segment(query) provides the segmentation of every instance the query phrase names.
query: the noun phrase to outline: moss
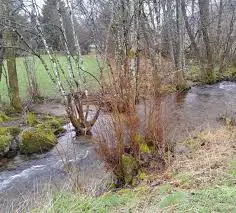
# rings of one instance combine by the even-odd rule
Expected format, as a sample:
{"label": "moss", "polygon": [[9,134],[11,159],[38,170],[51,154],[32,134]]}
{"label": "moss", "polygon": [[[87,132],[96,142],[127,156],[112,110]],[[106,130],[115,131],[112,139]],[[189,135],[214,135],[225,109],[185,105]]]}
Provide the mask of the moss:
{"label": "moss", "polygon": [[6,127],[0,127],[0,135],[8,135],[9,131],[8,133],[8,128]]}
{"label": "moss", "polygon": [[213,71],[213,73],[209,72],[210,73],[206,73],[203,78],[202,81],[207,84],[212,84],[216,83],[217,79],[217,77]]}
{"label": "moss", "polygon": [[16,127],[8,127],[8,131],[11,136],[15,137],[20,134],[21,130],[20,128]]}
{"label": "moss", "polygon": [[53,119],[47,120],[44,122],[37,125],[36,127],[40,129],[44,129],[53,131],[55,135],[59,134],[60,133],[65,131],[65,130],[62,125],[62,123],[60,119],[57,119],[54,117],[51,118]]}
{"label": "moss", "polygon": [[0,135],[0,153],[5,151],[9,146],[13,138],[12,136],[4,135]]}
{"label": "moss", "polygon": [[142,135],[138,134],[136,134],[134,138],[135,141],[139,144],[139,148],[141,153],[151,153],[151,150],[147,144],[144,137]]}
{"label": "moss", "polygon": [[144,180],[147,179],[148,175],[144,172],[139,172],[138,176],[136,177],[140,180]]}
{"label": "moss", "polygon": [[53,147],[56,143],[56,137],[54,134],[52,130],[48,130],[37,128],[30,128],[28,129],[23,131],[20,135],[21,140],[20,149],[21,153],[29,154],[36,153],[41,153],[47,151]]}
{"label": "moss", "polygon": [[34,113],[30,112],[27,114],[26,121],[26,122],[29,126],[33,127],[36,126],[39,122],[37,119],[37,117]]}
{"label": "moss", "polygon": [[0,123],[3,122],[5,122],[9,120],[10,119],[4,112],[0,112]]}
{"label": "moss", "polygon": [[141,144],[140,144],[139,148],[140,146],[140,151],[143,153],[151,153],[151,151],[147,144],[143,143]]}
{"label": "moss", "polygon": [[144,137],[140,134],[137,133],[134,137],[134,140],[139,144],[146,142],[145,141]]}
{"label": "moss", "polygon": [[46,123],[49,127],[55,131],[59,131],[60,130],[64,131],[64,129],[62,125],[62,122],[58,119],[57,119],[54,117],[53,119],[46,122]]}
{"label": "moss", "polygon": [[20,128],[16,127],[0,127],[0,135],[10,135],[14,137],[15,137],[20,134],[20,130],[21,132]]}
{"label": "moss", "polygon": [[138,168],[138,164],[135,158],[129,155],[125,154],[123,155],[122,156],[122,164],[124,175],[124,179],[126,184],[132,184],[133,182],[134,177],[137,175]]}
{"label": "moss", "polygon": [[221,76],[220,75],[221,79],[219,80],[236,80],[236,68],[233,66],[232,66],[228,68],[225,72],[220,74]]}

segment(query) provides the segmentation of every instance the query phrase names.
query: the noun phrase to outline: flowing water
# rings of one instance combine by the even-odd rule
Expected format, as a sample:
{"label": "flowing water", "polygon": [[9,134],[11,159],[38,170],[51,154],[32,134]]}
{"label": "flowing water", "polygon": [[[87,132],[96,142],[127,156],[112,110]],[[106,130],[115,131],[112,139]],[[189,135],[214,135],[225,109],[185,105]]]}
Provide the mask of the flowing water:
{"label": "flowing water", "polygon": [[[38,191],[48,183],[52,185],[56,188],[60,188],[65,184],[64,181],[67,174],[64,168],[74,164],[80,171],[84,178],[84,184],[90,184],[104,177],[105,173],[104,169],[95,152],[91,137],[82,137],[76,140],[73,137],[74,135],[68,124],[68,133],[64,136],[58,139],[58,144],[51,151],[43,155],[37,156],[33,156],[29,159],[24,159],[23,156],[18,156],[6,165],[6,169],[0,172],[0,205],[6,206],[8,202],[22,197],[22,201],[28,193],[31,197],[32,192]],[[168,121],[168,137],[172,140],[178,140],[195,130],[201,130],[207,128],[216,127],[220,125],[216,118],[221,114],[228,112],[236,113],[236,83],[232,82],[223,82],[213,85],[194,87],[186,93],[171,95],[166,98],[166,110],[172,113]],[[142,104],[137,108],[142,111]]]}

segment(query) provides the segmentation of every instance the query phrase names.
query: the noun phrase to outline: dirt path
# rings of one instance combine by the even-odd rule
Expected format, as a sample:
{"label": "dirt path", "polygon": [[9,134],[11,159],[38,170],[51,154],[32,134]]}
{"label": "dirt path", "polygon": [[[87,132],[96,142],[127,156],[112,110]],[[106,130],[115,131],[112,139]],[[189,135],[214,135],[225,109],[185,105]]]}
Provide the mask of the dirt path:
{"label": "dirt path", "polygon": [[36,104],[32,106],[31,111],[32,111],[39,114],[49,114],[55,116],[65,116],[66,114],[65,108],[62,104],[56,103],[46,103],[44,104]]}
{"label": "dirt path", "polygon": [[[55,116],[65,116],[66,114],[65,106],[59,103],[45,103],[43,104],[36,104],[32,106],[30,110],[38,114],[47,114]],[[95,111],[96,107],[94,105],[90,105],[90,111]],[[84,108],[86,107],[85,105]]]}

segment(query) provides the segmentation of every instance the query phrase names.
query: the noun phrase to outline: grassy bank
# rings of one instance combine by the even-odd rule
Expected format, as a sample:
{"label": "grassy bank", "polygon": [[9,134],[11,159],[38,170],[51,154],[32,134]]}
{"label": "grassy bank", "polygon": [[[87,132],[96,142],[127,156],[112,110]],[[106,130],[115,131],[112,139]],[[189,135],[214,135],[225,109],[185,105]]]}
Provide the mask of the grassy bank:
{"label": "grassy bank", "polygon": [[[236,67],[232,65],[233,66],[229,66],[225,71],[226,72],[220,73],[219,71],[219,67],[217,66],[215,66],[214,73],[214,77],[216,82],[223,81],[236,81]],[[201,71],[199,66],[198,65],[190,64],[189,67],[188,71],[185,74],[185,78],[188,80],[195,82],[202,82],[201,75]]]}
{"label": "grassy bank", "polygon": [[235,199],[236,201],[236,193],[235,186],[226,186],[228,185],[211,187],[203,189],[187,190],[183,190],[172,186],[168,184],[153,188],[151,187],[141,187],[134,190],[122,190],[116,193],[109,193],[98,198],[86,197],[70,194],[60,194],[55,196],[52,202],[54,206],[44,211],[47,212],[58,212],[64,213],[69,212],[73,213],[86,212],[99,212],[103,213],[107,212],[151,212],[149,213],[158,212],[236,212]]}
{"label": "grassy bank", "polygon": [[[52,82],[39,59],[36,56],[35,59],[36,78],[38,83],[40,93],[42,97],[55,97],[58,93],[56,86]],[[29,97],[28,90],[27,92],[28,84],[27,75],[26,71],[23,57],[18,57],[16,60],[17,71],[18,75],[20,94],[22,100],[27,100]],[[87,71],[99,78],[99,72],[98,63],[95,55],[85,55],[81,57],[83,58],[83,63],[82,67]],[[217,81],[226,80],[236,80],[236,68],[232,66],[227,69],[225,73],[219,73],[217,67],[215,70],[215,76]],[[185,75],[187,80],[201,82],[200,75],[200,71],[199,67],[195,65],[191,65]],[[0,82],[0,87],[1,101],[5,103],[9,103],[8,92],[6,82],[5,73]],[[84,73],[86,80],[86,87],[91,91],[95,91],[99,87],[97,82],[88,74]],[[56,56],[61,66],[65,70],[67,70],[67,61],[66,56],[60,55],[59,54]],[[47,55],[42,55],[43,60],[44,59],[48,66],[52,71],[52,65]],[[61,79],[65,82],[65,77],[60,70]],[[164,92],[168,92],[168,88],[161,88]],[[77,71],[75,64],[72,59],[74,69]],[[169,85],[171,89],[174,85]],[[5,68],[6,68],[6,63],[4,64]]]}
{"label": "grassy bank", "polygon": [[129,189],[123,189],[116,192],[109,192],[99,197],[86,196],[82,193],[60,192],[53,195],[50,201],[45,204],[43,208],[38,209],[34,209],[34,212],[62,213],[71,212],[143,212],[209,212],[236,212],[236,192],[235,188],[236,178],[236,160],[235,155],[236,127],[223,127],[219,129],[201,132],[177,144],[186,147],[185,152],[176,152],[174,161],[169,168],[164,174],[151,176],[146,179],[142,184],[135,188]]}
{"label": "grassy bank", "polygon": [[[39,87],[40,93],[43,96],[54,96],[58,94],[57,87],[53,84],[48,75],[39,59],[35,57],[35,62],[36,76]],[[21,98],[24,100],[28,98],[28,93],[27,89],[28,85],[27,75],[24,63],[24,58],[20,57],[19,56],[16,60],[17,70],[19,83],[20,93]],[[94,55],[87,55],[83,57],[83,66],[85,70],[97,76],[99,71],[98,68],[98,64]],[[3,79],[0,83],[0,93],[2,97],[2,101],[4,102],[8,102],[8,95],[5,77],[3,75]],[[89,88],[95,88],[98,86],[97,84],[92,77],[87,74],[86,73],[87,84]],[[66,71],[67,69],[67,62],[66,57],[61,55],[57,55],[57,58],[61,65]],[[43,59],[45,60],[48,65],[49,68],[53,67],[52,66],[50,62],[49,58],[47,55],[43,55]],[[66,80],[65,79],[62,73],[61,72],[62,80]],[[73,63],[74,68],[75,67],[75,63]]]}

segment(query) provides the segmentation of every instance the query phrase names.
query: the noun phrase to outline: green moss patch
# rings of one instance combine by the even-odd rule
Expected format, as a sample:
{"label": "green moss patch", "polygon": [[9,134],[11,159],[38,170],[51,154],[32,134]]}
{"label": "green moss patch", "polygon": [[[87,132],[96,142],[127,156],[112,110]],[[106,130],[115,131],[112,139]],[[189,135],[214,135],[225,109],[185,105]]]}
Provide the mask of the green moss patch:
{"label": "green moss patch", "polygon": [[15,137],[20,134],[21,130],[20,128],[16,127],[8,127],[8,131],[11,136]]}
{"label": "green moss patch", "polygon": [[55,145],[57,141],[53,131],[51,130],[42,129],[38,128],[31,128],[24,130],[20,135],[21,140],[20,147],[20,152],[26,154],[38,153],[42,153],[49,150]]}
{"label": "green moss patch", "polygon": [[132,184],[133,181],[135,176],[137,175],[138,168],[138,164],[135,158],[129,155],[125,154],[123,155],[122,156],[122,164],[124,175],[125,183],[128,184]]}
{"label": "green moss patch", "polygon": [[8,135],[8,128],[6,127],[0,127],[0,135],[6,135],[4,136]]}
{"label": "green moss patch", "polygon": [[234,66],[230,66],[225,72],[221,73],[217,73],[218,75],[218,80],[236,80],[236,68]]}
{"label": "green moss patch", "polygon": [[15,137],[20,134],[21,131],[20,128],[16,127],[0,127],[0,135],[4,135],[5,136],[9,135]]}
{"label": "green moss patch", "polygon": [[33,127],[37,125],[39,122],[36,115],[34,113],[30,112],[29,112],[26,117],[26,122],[29,126]]}
{"label": "green moss patch", "polygon": [[7,151],[8,148],[9,150],[10,144],[12,142],[13,138],[12,136],[4,135],[0,135],[0,156],[2,152],[3,153]]}
{"label": "green moss patch", "polygon": [[3,122],[5,122],[9,120],[10,119],[4,112],[0,112],[0,123]]}
{"label": "green moss patch", "polygon": [[147,142],[146,142],[144,137],[142,135],[138,134],[136,134],[134,138],[135,141],[139,144],[139,148],[141,153],[151,153],[151,150],[147,144]]}
{"label": "green moss patch", "polygon": [[53,131],[56,135],[60,133],[65,131],[65,129],[63,127],[62,122],[61,120],[54,117],[51,117],[53,118],[47,120],[42,123],[39,124],[35,127],[42,129],[48,129]]}
{"label": "green moss patch", "polygon": [[26,123],[31,127],[35,127],[42,130],[49,131],[53,131],[55,135],[58,135],[60,133],[65,131],[65,129],[63,127],[63,123],[60,118],[59,118],[52,116],[46,116],[48,115],[41,117],[37,117],[37,115],[31,112],[30,111],[27,115],[26,119]]}

